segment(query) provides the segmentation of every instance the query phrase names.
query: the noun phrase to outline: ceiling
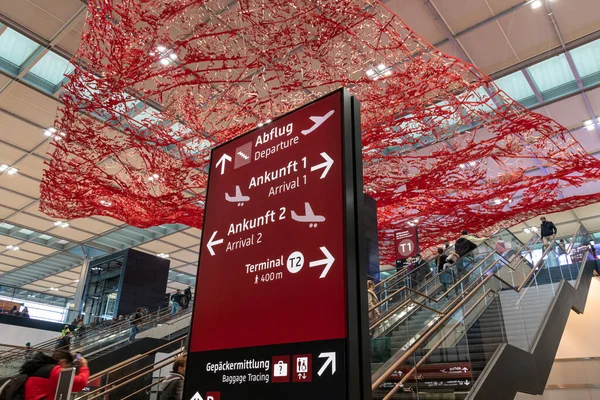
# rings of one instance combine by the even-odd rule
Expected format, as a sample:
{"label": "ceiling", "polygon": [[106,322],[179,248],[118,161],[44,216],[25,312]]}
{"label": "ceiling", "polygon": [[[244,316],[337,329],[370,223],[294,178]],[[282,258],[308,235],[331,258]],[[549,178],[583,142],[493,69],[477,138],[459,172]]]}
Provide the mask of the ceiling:
{"label": "ceiling", "polygon": [[[169,254],[171,265],[168,292],[194,283],[201,231],[179,224],[164,225],[147,229],[138,229],[106,217],[92,217],[68,221],[69,227],[55,226],[56,220],[39,212],[39,184],[51,146],[51,138],[43,132],[54,124],[61,86],[71,67],[68,61],[77,49],[84,26],[87,4],[79,0],[20,0],[18,8],[11,2],[0,2],[0,143],[0,162],[18,170],[16,174],[0,171],[0,284],[67,297],[74,296],[84,255],[95,257],[130,247],[153,254]],[[572,131],[587,151],[600,157],[600,127],[585,127],[586,122],[600,115],[600,8],[595,0],[543,0],[541,7],[534,8],[531,0],[461,0],[461,7],[456,7],[456,0],[389,0],[382,2],[425,39],[446,53],[466,60],[494,78],[501,89],[524,105],[555,120]],[[580,221],[591,231],[600,231],[599,204],[549,216],[564,235],[572,234]],[[512,228],[523,239],[527,234],[522,230],[529,225],[539,225],[536,219]],[[585,186],[581,189],[565,188],[585,193],[598,193],[600,188]],[[17,246],[20,250],[11,250],[6,246]]]}

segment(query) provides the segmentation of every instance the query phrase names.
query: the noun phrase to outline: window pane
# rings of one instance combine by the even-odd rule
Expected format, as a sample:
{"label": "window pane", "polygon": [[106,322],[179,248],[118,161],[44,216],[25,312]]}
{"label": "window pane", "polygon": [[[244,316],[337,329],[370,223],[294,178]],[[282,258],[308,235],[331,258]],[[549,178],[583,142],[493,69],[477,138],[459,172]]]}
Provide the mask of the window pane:
{"label": "window pane", "polygon": [[48,52],[31,68],[30,73],[54,85],[58,85],[64,78],[64,75],[73,71],[74,67],[69,62],[69,61],[54,53]]}
{"label": "window pane", "polygon": [[496,80],[495,82],[499,88],[512,98],[518,101],[534,95],[534,93],[522,72],[519,71],[517,72]]}
{"label": "window pane", "polygon": [[534,65],[528,68],[531,75],[538,88],[542,92],[552,89],[575,80],[575,78],[569,66],[564,54],[560,55]]}
{"label": "window pane", "polygon": [[9,28],[0,36],[0,57],[19,67],[23,64],[23,62],[40,46],[24,36]]}
{"label": "window pane", "polygon": [[582,78],[591,75],[600,71],[600,39],[570,51],[577,70]]}

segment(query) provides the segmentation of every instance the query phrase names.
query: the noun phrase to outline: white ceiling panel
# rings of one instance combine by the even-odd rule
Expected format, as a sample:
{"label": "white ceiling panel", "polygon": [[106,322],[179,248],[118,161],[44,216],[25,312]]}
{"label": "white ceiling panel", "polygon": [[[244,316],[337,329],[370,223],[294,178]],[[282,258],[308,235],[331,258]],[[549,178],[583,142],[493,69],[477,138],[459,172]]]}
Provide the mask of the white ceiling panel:
{"label": "white ceiling panel", "polygon": [[[17,253],[19,251],[9,251],[7,250],[0,254],[0,264],[3,264],[15,266],[23,266],[23,265],[28,263],[28,261],[18,258],[11,253]],[[11,254],[9,255],[10,252]]]}
{"label": "white ceiling panel", "polygon": [[64,278],[70,279],[71,281],[79,279],[79,272],[66,271],[56,275],[56,276]]}
{"label": "white ceiling panel", "polygon": [[189,274],[196,275],[198,267],[195,265],[187,265],[189,266],[181,267],[176,269],[177,272],[184,272]]}
{"label": "white ceiling panel", "polygon": [[96,219],[97,218],[78,218],[80,219],[69,220],[68,222],[70,226],[78,229],[84,230],[88,232],[99,234],[103,233],[115,228],[114,225],[109,224]]}
{"label": "white ceiling panel", "polygon": [[179,259],[185,261],[189,263],[194,263],[198,261],[198,253],[186,250],[181,250],[171,254],[170,253],[171,257]]}
{"label": "white ceiling panel", "polygon": [[5,173],[0,176],[0,186],[2,187],[24,195],[38,199],[40,194],[39,189],[39,181],[24,176],[18,173],[13,175],[9,175]]}
{"label": "white ceiling panel", "polygon": [[[22,260],[27,260],[25,261],[30,262],[38,260],[43,257],[43,255],[35,253],[28,252],[21,249],[22,250],[17,251],[13,251],[10,253],[15,253],[10,256],[14,255],[14,257],[17,257]],[[21,245],[18,246],[21,248]]]}
{"label": "white ceiling panel", "polygon": [[18,246],[23,250],[42,255],[48,255],[56,252],[58,250],[44,246],[29,242],[23,242]]}
{"label": "white ceiling panel", "polygon": [[443,40],[445,37],[443,32],[437,24],[431,17],[428,11],[421,0],[393,0],[387,2],[386,5],[390,10],[399,16],[410,27],[416,31],[416,33],[432,44]]}
{"label": "white ceiling panel", "polygon": [[179,250],[176,246],[157,240],[142,244],[139,248],[147,252],[152,253],[155,255],[159,253],[165,253],[169,254]]}
{"label": "white ceiling panel", "polygon": [[432,0],[438,10],[454,34],[459,32],[482,21],[491,17],[492,13],[488,5],[485,0],[461,0],[459,8],[455,0]]}
{"label": "white ceiling panel", "polygon": [[0,140],[4,141],[19,147],[27,151],[31,151],[47,139],[43,134],[40,128],[8,114],[0,111]]}
{"label": "white ceiling panel", "polygon": [[194,245],[199,244],[200,240],[198,237],[191,236],[187,234],[183,233],[176,233],[171,235],[161,238],[161,240],[175,245],[181,247],[186,248]]}
{"label": "white ceiling panel", "polygon": [[63,237],[71,241],[76,242],[80,242],[89,239],[95,235],[91,233],[87,233],[77,229],[71,228],[64,228],[56,227],[47,232],[52,236],[54,235],[59,237]]}
{"label": "white ceiling panel", "polygon": [[47,231],[51,227],[54,225],[50,222],[42,219],[38,217],[32,216],[28,214],[23,213],[19,213],[10,217],[7,222],[13,222],[19,225],[33,228],[35,230],[43,232]]}
{"label": "white ceiling panel", "polygon": [[20,174],[24,174],[32,177],[38,180],[41,180],[45,167],[44,163],[44,159],[38,155],[33,154],[27,156],[18,162],[13,165],[13,167],[17,168]]}
{"label": "white ceiling panel", "polygon": [[20,194],[4,190],[0,186],[0,198],[3,205],[16,209],[20,209],[28,204],[32,202],[32,200]]}
{"label": "white ceiling panel", "polygon": [[10,265],[8,265],[0,263],[0,271],[3,272],[7,272],[12,270],[16,268],[18,268],[17,267]]}

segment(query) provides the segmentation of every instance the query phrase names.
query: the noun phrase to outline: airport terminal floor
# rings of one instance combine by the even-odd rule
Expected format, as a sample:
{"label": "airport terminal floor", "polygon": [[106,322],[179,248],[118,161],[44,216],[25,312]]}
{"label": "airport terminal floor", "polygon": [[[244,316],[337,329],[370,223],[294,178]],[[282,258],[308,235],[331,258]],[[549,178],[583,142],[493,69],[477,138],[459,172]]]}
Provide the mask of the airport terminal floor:
{"label": "airport terminal floor", "polygon": [[600,4],[595,0],[0,0],[0,400],[387,400],[396,399],[449,400],[600,399],[600,350],[596,350],[600,308]]}

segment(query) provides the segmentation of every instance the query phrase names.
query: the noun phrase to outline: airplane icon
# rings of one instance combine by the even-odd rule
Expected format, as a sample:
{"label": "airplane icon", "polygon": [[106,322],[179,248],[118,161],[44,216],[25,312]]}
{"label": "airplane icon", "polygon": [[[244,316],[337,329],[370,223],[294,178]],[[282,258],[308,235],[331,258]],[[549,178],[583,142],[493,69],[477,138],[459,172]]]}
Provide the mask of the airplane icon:
{"label": "airplane icon", "polygon": [[326,220],[324,216],[315,215],[309,203],[305,202],[305,216],[299,216],[295,211],[291,210],[291,216],[293,220],[300,222],[308,222],[310,228],[317,228],[317,222],[323,222]]}
{"label": "airplane icon", "polygon": [[300,131],[303,135],[307,135],[314,131],[315,130],[334,114],[334,110],[332,110],[328,112],[328,113],[321,117],[322,116],[313,116],[309,117],[310,120],[314,122],[314,124],[311,128]]}
{"label": "airplane icon", "polygon": [[229,194],[225,193],[225,197],[226,201],[236,203],[238,203],[238,206],[243,206],[245,202],[249,202],[250,198],[251,197],[242,195],[241,191],[240,186],[236,186],[236,192],[235,196],[230,196]]}

